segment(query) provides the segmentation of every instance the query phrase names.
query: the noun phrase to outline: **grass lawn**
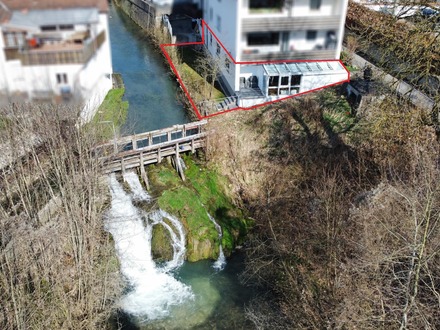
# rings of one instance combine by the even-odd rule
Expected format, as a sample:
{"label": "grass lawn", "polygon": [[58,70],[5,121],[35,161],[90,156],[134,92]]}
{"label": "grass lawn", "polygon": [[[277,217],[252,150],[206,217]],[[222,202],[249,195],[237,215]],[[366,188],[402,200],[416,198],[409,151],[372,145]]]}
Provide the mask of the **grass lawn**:
{"label": "grass lawn", "polygon": [[[224,98],[225,96],[222,92],[214,87],[212,87],[210,83],[205,80],[193,69],[186,63],[183,63],[179,68],[179,72],[183,80],[186,87],[187,87],[195,102],[199,102],[208,99],[212,100],[217,99]],[[203,93],[203,89],[206,89],[207,93],[212,88],[211,96]]]}
{"label": "grass lawn", "polygon": [[109,139],[113,137],[113,126],[116,130],[123,125],[126,120],[128,111],[128,101],[124,101],[122,100],[125,90],[124,88],[117,88],[109,91],[94,117],[92,123],[100,130],[100,134],[103,140]]}

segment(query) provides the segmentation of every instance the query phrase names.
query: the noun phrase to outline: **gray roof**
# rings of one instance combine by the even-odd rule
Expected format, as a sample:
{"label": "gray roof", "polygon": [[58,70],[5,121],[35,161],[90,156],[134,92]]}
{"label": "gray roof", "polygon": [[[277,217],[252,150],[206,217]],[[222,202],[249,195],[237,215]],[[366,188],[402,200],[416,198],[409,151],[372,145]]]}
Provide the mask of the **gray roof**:
{"label": "gray roof", "polygon": [[13,11],[10,20],[6,25],[9,26],[19,27],[38,28],[42,26],[51,25],[89,24],[99,22],[99,12],[97,8],[69,8],[67,9],[49,9],[43,10],[21,11]]}

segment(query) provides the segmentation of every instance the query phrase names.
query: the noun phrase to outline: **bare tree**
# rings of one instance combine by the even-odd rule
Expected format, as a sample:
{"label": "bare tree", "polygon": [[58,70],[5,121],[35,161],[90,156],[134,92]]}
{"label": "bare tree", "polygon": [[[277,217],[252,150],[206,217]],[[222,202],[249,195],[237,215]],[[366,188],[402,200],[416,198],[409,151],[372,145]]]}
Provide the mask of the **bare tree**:
{"label": "bare tree", "polygon": [[115,299],[120,290],[120,279],[110,236],[103,229],[102,218],[106,203],[106,188],[101,181],[100,166],[89,151],[96,142],[94,127],[80,127],[76,124],[78,112],[73,108],[31,104],[24,104],[2,109],[2,118],[7,118],[3,133],[13,151],[14,161],[7,167],[2,169],[2,196],[0,224],[0,297],[1,303],[0,328],[7,329],[47,328],[95,328],[104,326],[115,307]]}

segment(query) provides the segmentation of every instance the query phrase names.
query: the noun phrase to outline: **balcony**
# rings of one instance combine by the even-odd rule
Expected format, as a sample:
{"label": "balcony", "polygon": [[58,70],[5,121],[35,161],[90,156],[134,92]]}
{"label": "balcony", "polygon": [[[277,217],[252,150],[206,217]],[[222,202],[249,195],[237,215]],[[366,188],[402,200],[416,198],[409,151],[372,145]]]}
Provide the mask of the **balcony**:
{"label": "balcony", "polygon": [[331,15],[333,16],[313,17],[278,17],[274,18],[268,17],[261,17],[255,18],[251,17],[243,18],[242,23],[242,33],[269,31],[283,31],[306,30],[338,30],[342,17],[339,15]]}
{"label": "balcony", "polygon": [[262,62],[264,61],[287,60],[328,60],[335,59],[336,50],[334,49],[327,50],[322,50],[303,51],[275,52],[269,52],[261,53],[257,51],[248,51],[244,50],[241,55],[240,62],[251,62],[258,61]]}
{"label": "balcony", "polygon": [[52,44],[45,44],[35,47],[22,49],[14,48],[4,48],[6,60],[20,60],[23,66],[44,65],[78,64],[86,64],[104,42],[106,38],[105,32],[103,30],[94,40],[86,40],[83,44],[63,42]]}

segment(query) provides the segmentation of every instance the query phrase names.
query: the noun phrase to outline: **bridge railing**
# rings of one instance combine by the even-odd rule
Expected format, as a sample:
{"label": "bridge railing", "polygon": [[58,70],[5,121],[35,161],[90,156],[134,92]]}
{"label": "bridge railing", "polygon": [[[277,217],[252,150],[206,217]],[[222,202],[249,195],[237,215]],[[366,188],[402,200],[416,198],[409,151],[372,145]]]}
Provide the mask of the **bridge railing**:
{"label": "bridge railing", "polygon": [[175,125],[171,127],[122,137],[110,140],[102,144],[95,147],[95,154],[101,158],[106,158],[117,154],[121,154],[128,152],[146,149],[154,149],[154,147],[159,147],[167,142],[178,142],[183,139],[202,133],[203,127],[207,124],[207,120],[203,120],[201,121],[180,125]]}

